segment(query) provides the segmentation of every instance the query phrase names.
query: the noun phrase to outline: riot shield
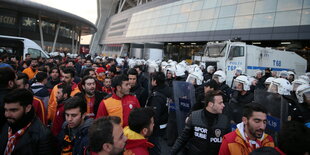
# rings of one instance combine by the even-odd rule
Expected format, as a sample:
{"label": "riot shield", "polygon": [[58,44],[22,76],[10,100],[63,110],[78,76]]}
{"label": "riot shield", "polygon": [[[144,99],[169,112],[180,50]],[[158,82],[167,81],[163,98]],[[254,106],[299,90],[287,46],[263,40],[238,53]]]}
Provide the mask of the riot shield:
{"label": "riot shield", "polygon": [[275,139],[277,139],[277,134],[280,130],[284,122],[288,120],[288,102],[280,95],[275,93],[271,93],[264,90],[255,90],[254,97],[254,101],[262,105],[267,109],[268,113],[267,118],[267,122],[266,133],[271,135]]}
{"label": "riot shield", "polygon": [[178,132],[179,136],[181,134],[183,129],[185,126],[185,120],[191,108],[195,102],[195,90],[194,86],[190,83],[183,81],[173,81],[173,85],[174,99],[176,109],[176,117]]}

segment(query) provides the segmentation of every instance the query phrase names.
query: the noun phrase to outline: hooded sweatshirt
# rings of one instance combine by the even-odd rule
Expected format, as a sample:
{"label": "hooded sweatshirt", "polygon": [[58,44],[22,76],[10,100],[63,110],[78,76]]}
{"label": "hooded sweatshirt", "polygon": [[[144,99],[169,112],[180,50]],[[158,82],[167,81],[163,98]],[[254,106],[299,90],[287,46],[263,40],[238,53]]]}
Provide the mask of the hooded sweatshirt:
{"label": "hooded sweatshirt", "polygon": [[155,146],[151,143],[140,134],[133,131],[128,127],[130,126],[126,126],[124,129],[124,135],[128,138],[126,144],[126,152],[130,151],[136,155],[149,155],[148,148],[151,148]]}

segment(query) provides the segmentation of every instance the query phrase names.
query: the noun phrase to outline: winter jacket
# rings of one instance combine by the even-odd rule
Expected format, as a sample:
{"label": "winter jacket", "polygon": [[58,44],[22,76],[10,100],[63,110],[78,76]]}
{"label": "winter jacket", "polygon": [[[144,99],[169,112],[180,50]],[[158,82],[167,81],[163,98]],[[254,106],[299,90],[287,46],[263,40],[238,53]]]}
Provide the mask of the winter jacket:
{"label": "winter jacket", "polygon": [[30,80],[34,78],[34,77],[38,72],[38,70],[36,69],[34,70],[30,67],[27,68],[22,71],[22,73],[28,74],[27,75],[29,79]]}
{"label": "winter jacket", "polygon": [[254,100],[254,93],[253,93],[249,91],[246,94],[242,95],[237,91],[235,91],[233,95],[228,104],[225,105],[224,113],[228,116],[229,119],[234,121],[236,123],[240,123],[242,120],[243,110],[245,106],[246,105]]}
{"label": "winter jacket", "polygon": [[47,115],[46,110],[44,106],[44,103],[39,98],[35,97],[33,97],[33,101],[32,104],[35,110],[36,115],[41,121],[45,126],[47,123]]}
{"label": "winter jacket", "polygon": [[148,147],[149,148],[151,148],[155,146],[151,143],[141,135],[140,134],[133,131],[132,131],[128,126],[124,128],[124,135],[128,138],[126,142],[126,147],[125,147],[127,152],[130,151],[136,155],[149,155]]}
{"label": "winter jacket", "polygon": [[48,87],[49,92],[51,92],[55,85],[59,84],[61,82],[60,79],[61,78],[55,79],[57,80],[52,80],[50,76],[48,79],[48,83],[46,85],[47,89]]}
{"label": "winter jacket", "polygon": [[[181,135],[179,136],[171,150],[171,154],[177,154],[185,145],[184,154],[191,154],[195,155],[198,154],[217,155],[222,141],[223,136],[231,131],[230,124],[228,119],[225,115],[219,114],[212,114],[208,112],[204,109],[200,109],[202,110],[193,111],[189,118],[183,131]],[[211,122],[211,117],[213,118]]]}
{"label": "winter jacket", "polygon": [[5,124],[6,120],[6,119],[4,115],[4,105],[3,100],[4,96],[10,92],[12,90],[10,89],[4,88],[0,88],[0,133],[2,128],[2,126]]}
{"label": "winter jacket", "polygon": [[[237,129],[234,131],[225,135],[222,142],[219,152],[219,155],[247,155],[253,151],[254,149],[251,147],[250,146],[249,142],[246,140],[244,130],[244,126],[243,122],[237,125]],[[258,139],[257,145],[260,145],[255,148],[266,147],[275,147],[275,145],[272,137],[265,133],[264,133],[261,139]]]}
{"label": "winter jacket", "polygon": [[35,83],[31,85],[31,89],[34,94],[34,96],[38,98],[43,101],[45,109],[47,109],[49,98],[49,93],[48,88],[43,84],[39,83]]}
{"label": "winter jacket", "polygon": [[148,80],[143,74],[143,72],[138,75],[138,80],[137,81],[140,85],[141,86],[145,89],[148,90],[149,86],[148,87],[149,83]]}
{"label": "winter jacket", "polygon": [[54,136],[56,136],[61,132],[63,123],[65,122],[64,109],[64,104],[63,102],[65,101],[60,102],[62,103],[57,104],[57,108],[54,120],[53,120],[51,128],[51,131]]}
{"label": "winter jacket", "polygon": [[[95,91],[95,99],[93,109],[94,107],[93,111],[95,115],[96,116],[98,109],[99,106],[101,101],[108,95],[107,93],[99,91]],[[78,93],[74,96],[78,96],[84,99],[87,104],[87,102],[85,98],[85,93],[81,92],[82,93]]]}
{"label": "winter jacket", "polygon": [[[69,147],[67,146],[66,145],[66,135],[72,142],[73,140],[73,143],[72,148],[73,146],[72,154],[75,155],[83,155],[84,153],[84,152],[88,146],[88,130],[91,125],[93,121],[93,119],[88,117],[85,117],[83,124],[82,124],[78,127],[75,129],[69,129],[67,125],[67,122],[64,122],[62,129],[59,135],[58,136],[59,144],[62,149],[65,147]],[[73,131],[74,130],[76,131]]]}
{"label": "winter jacket", "polygon": [[134,94],[137,98],[139,101],[141,107],[144,107],[145,106],[148,95],[148,93],[146,89],[145,90],[142,86],[141,87],[139,83],[137,83],[136,86],[132,87],[130,90],[130,92]]}
{"label": "winter jacket", "polygon": [[[58,85],[55,85],[50,95],[50,98],[48,104],[48,120],[51,120],[53,122],[56,112],[57,108],[57,101],[56,97],[58,89]],[[73,83],[72,84],[72,90],[70,96],[73,96],[79,92],[80,92],[79,88],[78,88],[77,84]]]}
{"label": "winter jacket", "polygon": [[[52,137],[52,135],[49,129],[45,127],[37,117],[34,117],[31,124],[27,130],[25,132],[19,139],[12,153],[12,155],[54,155],[54,145]],[[0,142],[0,154],[3,154],[5,150],[7,144],[8,138],[8,124],[6,123],[3,128],[2,132],[0,134],[1,139]]]}
{"label": "winter jacket", "polygon": [[209,73],[210,72],[206,72],[203,74],[204,80],[204,81],[208,81],[208,80],[212,79],[213,74]]}
{"label": "winter jacket", "polygon": [[103,86],[102,89],[102,91],[108,94],[112,94],[113,92],[113,88],[111,87],[107,87]]}
{"label": "winter jacket", "polygon": [[167,125],[168,119],[168,111],[167,98],[171,98],[171,91],[169,87],[165,85],[161,85],[163,86],[157,86],[153,88],[151,96],[149,97],[146,105],[147,107],[151,107],[154,109],[155,115],[155,124],[154,129],[153,136],[158,136],[156,135],[160,134],[160,129],[165,129]]}
{"label": "winter jacket", "polygon": [[117,94],[112,94],[112,96],[101,101],[97,113],[96,118],[100,118],[104,116],[117,116],[121,118],[121,123],[123,127],[127,126],[128,124],[128,119],[130,111],[134,108],[140,108],[140,105],[138,100],[135,96],[131,95],[126,95],[121,98],[116,95]]}
{"label": "winter jacket", "polygon": [[224,82],[220,84],[219,89],[220,90],[222,91],[224,95],[223,94],[223,99],[224,103],[226,103],[230,100],[231,96],[233,93],[234,92],[233,89],[230,88],[226,83],[227,82]]}

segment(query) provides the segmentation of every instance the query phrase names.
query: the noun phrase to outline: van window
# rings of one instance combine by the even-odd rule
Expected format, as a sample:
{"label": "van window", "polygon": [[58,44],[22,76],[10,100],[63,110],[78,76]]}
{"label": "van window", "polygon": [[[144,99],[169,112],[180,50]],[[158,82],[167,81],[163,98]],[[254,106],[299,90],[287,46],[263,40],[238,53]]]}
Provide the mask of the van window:
{"label": "van window", "polygon": [[230,53],[229,52],[229,57],[240,57],[244,56],[244,47],[242,46],[231,46]]}
{"label": "van window", "polygon": [[41,57],[41,51],[37,49],[29,48],[28,51],[29,55],[30,53],[31,58],[36,58]]}

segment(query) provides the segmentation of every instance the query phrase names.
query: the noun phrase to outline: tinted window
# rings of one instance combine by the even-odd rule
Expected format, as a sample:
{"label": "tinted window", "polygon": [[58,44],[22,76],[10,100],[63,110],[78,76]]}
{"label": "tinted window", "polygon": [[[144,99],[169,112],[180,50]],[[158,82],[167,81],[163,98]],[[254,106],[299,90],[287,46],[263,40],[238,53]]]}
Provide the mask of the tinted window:
{"label": "tinted window", "polygon": [[244,56],[244,47],[242,46],[231,46],[230,53],[229,52],[229,57],[240,57]]}

